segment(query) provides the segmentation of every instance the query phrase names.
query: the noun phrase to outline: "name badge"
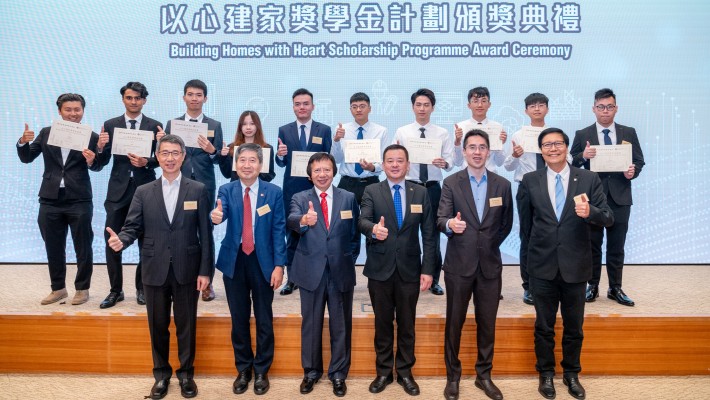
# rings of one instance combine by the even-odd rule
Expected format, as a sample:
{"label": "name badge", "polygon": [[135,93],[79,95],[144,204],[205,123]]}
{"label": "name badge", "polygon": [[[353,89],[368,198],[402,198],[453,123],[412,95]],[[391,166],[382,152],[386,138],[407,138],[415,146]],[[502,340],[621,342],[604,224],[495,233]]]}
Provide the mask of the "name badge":
{"label": "name badge", "polygon": [[587,195],[585,194],[587,193],[583,193],[579,195],[578,195],[573,198],[576,205],[584,202],[588,202],[589,200]]}
{"label": "name badge", "polygon": [[184,204],[184,209],[185,211],[192,210],[197,210],[198,203],[196,202],[198,201],[185,201]]}
{"label": "name badge", "polygon": [[351,219],[353,218],[352,211],[353,210],[346,210],[340,212],[341,219]]}
{"label": "name badge", "polygon": [[317,144],[322,144],[322,137],[312,136],[312,143]]}
{"label": "name badge", "polygon": [[623,139],[621,144],[625,144],[630,145],[631,143],[625,140],[624,141]]}
{"label": "name badge", "polygon": [[208,130],[207,132],[207,136],[208,138],[212,138],[216,135],[215,134],[214,130]]}
{"label": "name badge", "polygon": [[410,212],[413,213],[419,213],[419,214],[423,212],[421,204],[411,204],[410,208]]}
{"label": "name badge", "polygon": [[270,212],[271,212],[269,205],[267,204],[257,209],[257,212],[258,216],[262,216]]}
{"label": "name badge", "polygon": [[495,207],[502,206],[503,203],[502,198],[503,197],[496,197],[494,198],[490,198],[489,201],[489,207]]}

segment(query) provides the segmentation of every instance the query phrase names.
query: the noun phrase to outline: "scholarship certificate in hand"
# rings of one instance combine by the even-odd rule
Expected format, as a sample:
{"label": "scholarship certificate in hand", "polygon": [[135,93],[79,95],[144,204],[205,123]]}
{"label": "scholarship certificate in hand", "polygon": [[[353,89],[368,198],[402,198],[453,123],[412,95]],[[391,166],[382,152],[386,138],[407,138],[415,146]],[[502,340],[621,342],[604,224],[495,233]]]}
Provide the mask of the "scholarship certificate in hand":
{"label": "scholarship certificate in hand", "polygon": [[632,146],[629,144],[621,144],[617,145],[609,145],[589,146],[596,149],[596,156],[590,159],[590,170],[597,172],[623,172],[627,171],[632,163]]}
{"label": "scholarship certificate in hand", "polygon": [[90,126],[63,120],[57,120],[52,123],[49,136],[47,143],[54,146],[78,151],[80,152],[89,147],[92,130]]}
{"label": "scholarship certificate in hand", "polygon": [[362,139],[360,140],[343,140],[343,146],[345,163],[358,163],[363,159],[370,163],[381,163],[381,158],[380,139]]}
{"label": "scholarship certificate in hand", "polygon": [[150,131],[121,128],[114,128],[111,150],[112,154],[117,155],[128,155],[128,153],[147,158],[151,156],[152,144],[154,136],[154,132]]}
{"label": "scholarship certificate in hand", "polygon": [[405,144],[409,154],[410,163],[427,164],[433,164],[433,159],[441,157],[442,143],[440,139],[409,138]]}
{"label": "scholarship certificate in hand", "polygon": [[171,128],[170,133],[181,137],[187,147],[199,148],[197,138],[200,134],[206,138],[208,134],[207,123],[194,122],[181,120],[171,120]]}

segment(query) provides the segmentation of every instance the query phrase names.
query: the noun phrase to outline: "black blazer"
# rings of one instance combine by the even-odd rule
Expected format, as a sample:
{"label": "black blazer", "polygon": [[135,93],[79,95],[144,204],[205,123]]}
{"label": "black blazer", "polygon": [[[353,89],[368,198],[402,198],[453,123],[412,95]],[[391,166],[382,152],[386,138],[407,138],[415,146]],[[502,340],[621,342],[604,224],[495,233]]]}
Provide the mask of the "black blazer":
{"label": "black blazer", "polygon": [[[441,232],[447,233],[446,223],[459,212],[466,223],[466,230],[461,234],[446,234],[449,238],[443,268],[446,273],[464,277],[473,277],[480,265],[484,278],[491,279],[501,276],[502,268],[500,246],[511,231],[513,219],[513,207],[510,181],[490,171],[487,172],[487,193],[482,217],[478,216],[470,182],[468,170],[464,169],[444,179],[438,211],[437,226]],[[491,198],[495,205],[491,207]]]}
{"label": "black blazer", "polygon": [[[613,200],[619,205],[633,205],[632,199],[631,180],[627,179],[622,172],[612,172],[608,173],[602,172],[598,174],[602,182],[604,193],[610,195]],[[597,132],[596,123],[592,125],[576,132],[570,152],[573,158],[573,166],[588,169],[590,168],[589,161],[584,159],[582,154],[586,146],[586,142],[589,141],[591,145],[600,145]],[[635,173],[633,179],[639,176],[645,164],[643,155],[635,129],[615,123],[616,140],[616,144],[622,144],[624,141],[632,144],[632,161],[635,166]]]}
{"label": "black blazer", "polygon": [[[214,137],[207,138],[216,149],[216,154],[212,157],[200,148],[187,147],[184,161],[181,170],[183,174],[188,177],[193,173],[196,180],[205,184],[212,195],[213,199],[216,188],[216,181],[214,169],[214,164],[218,164],[221,157],[220,152],[223,146],[223,134],[220,122],[203,115],[202,123],[208,124],[208,130],[214,131]],[[168,121],[165,130],[166,135],[170,133],[170,121]],[[176,119],[185,120],[190,119],[184,114]]]}
{"label": "black blazer", "polygon": [[[62,161],[61,148],[47,144],[51,127],[44,127],[31,143],[16,147],[19,158],[24,163],[30,163],[42,153],[44,164],[43,177],[38,197],[53,200],[58,198],[61,180],[64,179],[65,195],[67,200],[92,200],[92,189],[88,170],[98,171],[102,169],[98,153],[91,167],[87,165],[86,160],[80,151],[70,150],[66,163]],[[97,154],[98,134],[92,132],[88,149]]]}
{"label": "black blazer", "polygon": [[[529,275],[540,279],[553,280],[559,271],[564,281],[570,283],[579,283],[588,281],[592,276],[591,225],[608,227],[613,225],[614,219],[603,192],[600,179],[595,173],[571,166],[566,199],[559,223],[547,188],[547,168],[525,174],[519,186],[516,198],[520,222],[520,232],[526,240],[522,242],[528,244],[520,250],[527,253],[527,268]],[[583,193],[588,196],[590,205],[590,216],[585,219],[578,217],[575,212],[574,197]]]}
{"label": "black blazer", "polygon": [[[232,154],[227,156],[220,157],[219,164],[220,171],[223,176],[231,181],[239,180],[238,174],[234,171],[232,169],[234,158]],[[259,177],[262,181],[271,182],[276,175],[274,167],[274,150],[270,144],[266,144],[265,148],[270,148],[271,150],[269,162],[269,173],[260,173]]]}
{"label": "black blazer", "polygon": [[[358,224],[359,231],[366,237],[367,258],[363,273],[366,277],[382,281],[388,279],[397,269],[402,279],[408,282],[418,282],[421,274],[433,275],[435,267],[436,240],[434,226],[434,215],[430,205],[427,189],[420,185],[405,181],[406,202],[402,227],[398,229],[392,194],[387,179],[379,183],[370,185],[365,188],[361,204],[361,212]],[[375,224],[379,222],[382,215],[385,219],[385,225],[388,230],[388,238],[382,242],[372,237],[372,231]],[[412,204],[421,205],[421,213],[411,213]],[[423,259],[421,255],[419,236],[420,229],[423,242]]]}

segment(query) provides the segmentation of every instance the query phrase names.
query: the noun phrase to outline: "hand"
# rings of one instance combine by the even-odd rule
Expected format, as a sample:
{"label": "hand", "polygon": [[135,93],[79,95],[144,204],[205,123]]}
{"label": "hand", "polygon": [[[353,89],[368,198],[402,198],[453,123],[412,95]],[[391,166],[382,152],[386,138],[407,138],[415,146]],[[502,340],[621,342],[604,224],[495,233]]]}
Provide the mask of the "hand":
{"label": "hand", "polygon": [[382,241],[387,239],[388,235],[388,230],[385,226],[384,216],[381,216],[381,218],[378,224],[376,224],[373,228],[373,232],[371,232],[375,235],[376,239]]}
{"label": "hand", "polygon": [[359,163],[361,167],[364,171],[365,170],[373,172],[375,171],[375,167],[373,163],[370,163],[365,160],[366,159],[361,159]]}
{"label": "hand", "polygon": [[131,164],[135,167],[137,167],[141,168],[146,166],[148,161],[146,158],[138,156],[134,154],[128,152],[127,157],[128,157]]}
{"label": "hand", "polygon": [[229,147],[226,142],[223,142],[223,147],[220,154],[222,155],[220,156],[227,156],[229,153]]}
{"label": "hand", "polygon": [[522,156],[524,154],[524,150],[522,146],[516,144],[515,141],[512,141],[513,148],[513,152],[512,154],[514,158],[518,158]]}
{"label": "hand", "polygon": [[585,218],[589,217],[590,211],[590,206],[586,199],[583,195],[582,198],[580,202],[575,204],[575,211],[577,215],[581,218]]}
{"label": "hand", "polygon": [[450,229],[455,233],[457,234],[461,234],[465,231],[466,227],[466,222],[461,219],[461,215],[459,211],[455,218],[450,219],[448,224]]}
{"label": "hand", "polygon": [[447,164],[446,160],[440,157],[439,158],[435,158],[432,162],[433,165],[437,167],[442,169],[446,168]]}
{"label": "hand", "polygon": [[583,152],[583,157],[587,160],[594,158],[596,155],[596,148],[592,148],[589,141],[586,141],[586,146]]}
{"label": "hand", "polygon": [[215,153],[216,149],[213,145],[207,138],[202,135],[198,135],[197,141],[200,148],[205,152],[211,155]]}
{"label": "hand", "polygon": [[273,290],[277,290],[282,284],[284,271],[282,266],[276,266],[273,271],[271,275],[270,285],[272,289]]}
{"label": "hand", "polygon": [[306,214],[303,215],[300,221],[301,225],[314,226],[317,222],[317,214],[314,209],[314,207],[312,201],[309,201],[309,208]]}
{"label": "hand", "polygon": [[84,149],[82,152],[82,154],[86,160],[88,166],[91,166],[93,163],[96,157],[95,153],[92,151],[88,149]]}
{"label": "hand", "polygon": [[23,134],[18,142],[23,145],[25,144],[33,141],[35,136],[34,131],[30,130],[28,125],[29,124],[25,123],[25,128]]}
{"label": "hand", "polygon": [[288,148],[287,147],[282,141],[279,137],[278,139],[278,143],[277,154],[275,154],[279,157],[284,157],[286,156],[288,152]]}
{"label": "hand", "polygon": [[420,277],[420,291],[424,291],[428,290],[431,286],[433,282],[433,275],[421,274]]}
{"label": "hand", "polygon": [[123,248],[124,247],[123,243],[119,238],[115,232],[109,227],[106,227],[106,231],[110,234],[109,238],[107,242],[108,246],[115,252],[120,252]]}
{"label": "hand", "polygon": [[211,219],[213,224],[217,225],[222,223],[223,219],[223,212],[221,199],[217,199],[217,204],[216,208],[212,210],[211,214]]}
{"label": "hand", "polygon": [[628,170],[624,172],[624,175],[627,179],[632,180],[635,174],[635,165],[633,164],[631,164]]}
{"label": "hand", "polygon": [[336,133],[334,137],[334,141],[337,142],[344,137],[345,133],[345,131],[343,127],[342,128],[342,123],[338,123],[338,128],[336,129]]}
{"label": "hand", "polygon": [[453,126],[455,127],[454,131],[455,135],[455,146],[460,146],[463,138],[463,130],[456,124]]}
{"label": "hand", "polygon": [[97,144],[97,151],[102,152],[105,146],[109,141],[109,136],[107,132],[105,132],[105,130],[103,126],[102,126],[101,130]]}
{"label": "hand", "polygon": [[201,291],[205,290],[209,287],[210,281],[210,280],[209,276],[204,276],[200,275],[197,279],[197,285],[196,290],[201,292]]}
{"label": "hand", "polygon": [[165,137],[165,133],[161,126],[158,126],[157,128],[158,130],[155,137],[156,137],[156,141],[159,141],[164,135]]}
{"label": "hand", "polygon": [[504,143],[505,145],[507,138],[507,134],[505,130],[502,130],[499,137],[503,145]]}

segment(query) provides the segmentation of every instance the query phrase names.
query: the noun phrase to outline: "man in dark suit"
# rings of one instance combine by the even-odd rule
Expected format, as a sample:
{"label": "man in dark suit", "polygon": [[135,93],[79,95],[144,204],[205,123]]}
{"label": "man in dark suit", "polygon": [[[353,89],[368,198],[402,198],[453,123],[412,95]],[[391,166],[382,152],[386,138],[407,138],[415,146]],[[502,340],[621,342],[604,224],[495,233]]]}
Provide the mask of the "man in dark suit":
{"label": "man in dark suit", "polygon": [[445,360],[447,371],[447,384],[444,394],[448,400],[458,399],[461,364],[459,357],[461,334],[472,295],[474,300],[478,357],[477,356],[475,386],[483,390],[490,399],[501,400],[503,395],[490,378],[494,351],[496,319],[502,284],[502,260],[499,248],[512,229],[513,209],[510,181],[486,169],[486,164],[490,154],[488,133],[475,129],[466,133],[463,142],[463,154],[468,167],[445,179],[438,211],[438,228],[448,236],[447,250],[443,265],[447,299],[445,336]]}
{"label": "man in dark suit", "polygon": [[176,372],[183,397],[196,397],[198,390],[193,378],[194,368],[197,310],[199,291],[204,290],[214,269],[214,248],[209,213],[208,192],[203,184],[183,176],[180,171],[185,152],[185,144],[179,136],[167,135],[160,139],[157,150],[159,164],[163,172],[161,178],[137,188],[122,230],[118,235],[109,227],[105,228],[109,234],[108,244],[116,252],[128,247],[139,237],[143,237],[141,253],[143,269],[142,273],[153,358],[155,383],[151,389],[150,398],[158,399],[165,397],[173,371],[169,361],[170,335],[169,331],[171,308],[173,308],[180,365]]}
{"label": "man in dark suit", "polygon": [[300,236],[293,261],[291,280],[300,287],[302,324],[301,333],[301,361],[305,374],[299,390],[303,395],[310,392],[323,374],[322,339],[325,306],[328,306],[331,358],[327,376],[333,382],[333,393],[340,398],[347,393],[346,380],[351,362],[352,305],[355,282],[355,262],[360,252],[360,234],[357,228],[359,209],[353,193],[334,187],[332,181],[337,169],[334,157],[327,153],[319,152],[310,157],[307,169],[308,174],[315,187],[296,194],[292,198],[287,224],[289,228]]}
{"label": "man in dark suit", "polygon": [[536,370],[539,374],[539,391],[545,398],[552,399],[556,396],[553,380],[555,372],[555,325],[557,312],[560,308],[563,321],[562,354],[563,382],[572,396],[582,400],[585,396],[585,391],[578,379],[578,374],[581,370],[580,357],[582,347],[586,281],[592,276],[591,229],[593,225],[609,227],[613,224],[614,218],[604,195],[601,182],[597,174],[568,165],[566,158],[569,144],[569,137],[559,128],[548,128],[539,133],[538,142],[547,168],[525,174],[518,190],[517,201],[521,231],[525,239],[525,252],[536,314],[535,333]]}
{"label": "man in dark suit", "polygon": [[[113,164],[104,205],[106,212],[106,226],[116,231],[120,230],[123,225],[134,194],[137,187],[155,180],[156,176],[154,169],[159,165],[154,156],[156,142],[154,138],[150,155],[146,158],[130,153],[126,155],[120,154],[113,154]],[[115,128],[135,129],[153,132],[153,137],[163,129],[161,123],[144,115],[142,109],[147,100],[148,92],[146,86],[139,82],[128,82],[120,91],[126,111],[123,115],[104,121],[103,129],[109,136],[109,142],[104,150],[99,156],[100,163],[104,166],[108,164],[111,158],[114,133]],[[113,307],[117,302],[124,300],[123,283],[122,252],[113,252],[107,243],[105,253],[110,285],[110,293],[100,305],[101,309]],[[139,259],[135,275],[136,299],[139,304],[145,305],[145,298],[141,276],[141,263]],[[109,233],[104,231],[105,240],[108,241]],[[138,238],[140,249],[142,246],[142,238]]]}
{"label": "man in dark suit", "polygon": [[[313,94],[306,89],[301,88],[295,91],[292,96],[294,114],[296,115],[296,121],[279,127],[276,163],[279,167],[285,167],[283,182],[283,192],[284,210],[289,209],[290,203],[294,194],[314,187],[313,183],[306,177],[295,177],[291,175],[292,171],[293,151],[323,152],[330,153],[332,140],[330,127],[312,120],[311,115],[315,107],[313,100]],[[289,280],[279,293],[283,295],[290,295],[297,286],[290,280],[290,268],[297,245],[298,235],[294,232],[289,232],[287,243],[287,274],[289,274]]]}
{"label": "man in dark suit", "polygon": [[[33,132],[25,122],[25,129],[17,144],[17,152],[21,162],[30,163],[42,154],[44,163],[44,172],[39,194],[39,206],[38,224],[46,249],[52,292],[41,301],[42,306],[53,303],[68,297],[65,283],[66,273],[66,257],[65,252],[67,232],[70,228],[77,259],[77,274],[74,282],[76,293],[71,303],[76,306],[89,300],[89,290],[93,268],[93,254],[92,247],[93,233],[91,225],[93,214],[92,191],[88,170],[99,171],[102,167],[97,158],[97,153],[101,152],[108,141],[108,134],[104,133],[98,135],[92,132],[88,147],[81,152],[54,146],[48,144],[51,127],[44,127],[36,138]],[[60,117],[65,121],[81,123],[86,102],[80,94],[67,93],[59,96],[56,102]]]}
{"label": "man in dark suit", "polygon": [[[632,201],[631,180],[638,177],[645,163],[639,141],[634,128],[614,123],[614,118],[618,108],[613,90],[604,88],[596,92],[593,109],[596,119],[596,123],[586,128],[576,132],[571,151],[573,158],[573,165],[590,170],[590,160],[596,156],[596,149],[590,146],[607,145],[630,145],[632,150],[632,163],[625,172],[598,172],[609,205],[614,215],[615,224],[607,229],[606,266],[609,283],[607,297],[627,306],[634,306],[634,302],[622,291],[622,276],[624,260],[624,250]],[[586,290],[586,302],[593,302],[599,295],[599,284],[601,275],[602,249],[604,234],[604,227],[594,226],[592,232],[593,273]]]}
{"label": "man in dark suit", "polygon": [[[360,232],[366,236],[367,258],[363,274],[368,278],[368,288],[375,316],[376,379],[369,386],[369,392],[380,393],[393,379],[393,367],[397,372],[397,381],[409,395],[418,395],[420,391],[411,371],[415,363],[415,330],[416,308],[420,291],[428,290],[432,283],[435,266],[435,252],[434,217],[426,188],[422,186],[405,180],[409,165],[408,152],[404,146],[392,144],[383,151],[383,169],[388,179],[366,187],[363,197],[358,225]],[[394,319],[397,323],[397,354],[393,356]],[[420,231],[423,245],[423,259],[420,248]]]}
{"label": "man in dark suit", "polygon": [[[186,113],[176,119],[207,124],[208,133],[207,137],[200,135],[198,139],[199,148],[188,147],[186,152],[185,159],[181,170],[184,175],[205,185],[208,192],[208,200],[213,208],[215,201],[216,181],[215,177],[214,164],[218,164],[221,155],[219,150],[223,144],[223,136],[221,123],[204,115],[203,107],[207,100],[207,85],[200,80],[194,79],[187,82],[184,87],[184,94],[183,99],[187,107]],[[210,286],[202,292],[202,301],[211,301],[216,297],[211,283],[214,276],[210,276]],[[171,125],[168,120],[164,133],[169,134]]]}
{"label": "man in dark suit", "polygon": [[[252,377],[252,369],[255,375],[254,392],[258,395],[264,395],[269,389],[268,372],[273,361],[274,347],[273,314],[272,310],[273,292],[281,285],[286,254],[284,241],[285,231],[285,218],[281,188],[258,178],[263,162],[263,153],[259,144],[245,143],[235,149],[236,166],[239,179],[221,186],[219,190],[217,206],[211,213],[212,223],[219,224],[227,219],[227,231],[221,245],[216,267],[222,272],[225,289],[232,320],[232,341],[238,375],[233,384],[233,393],[240,394],[245,392]],[[257,335],[256,342],[256,354],[252,351],[250,327],[251,304],[253,300]]]}

